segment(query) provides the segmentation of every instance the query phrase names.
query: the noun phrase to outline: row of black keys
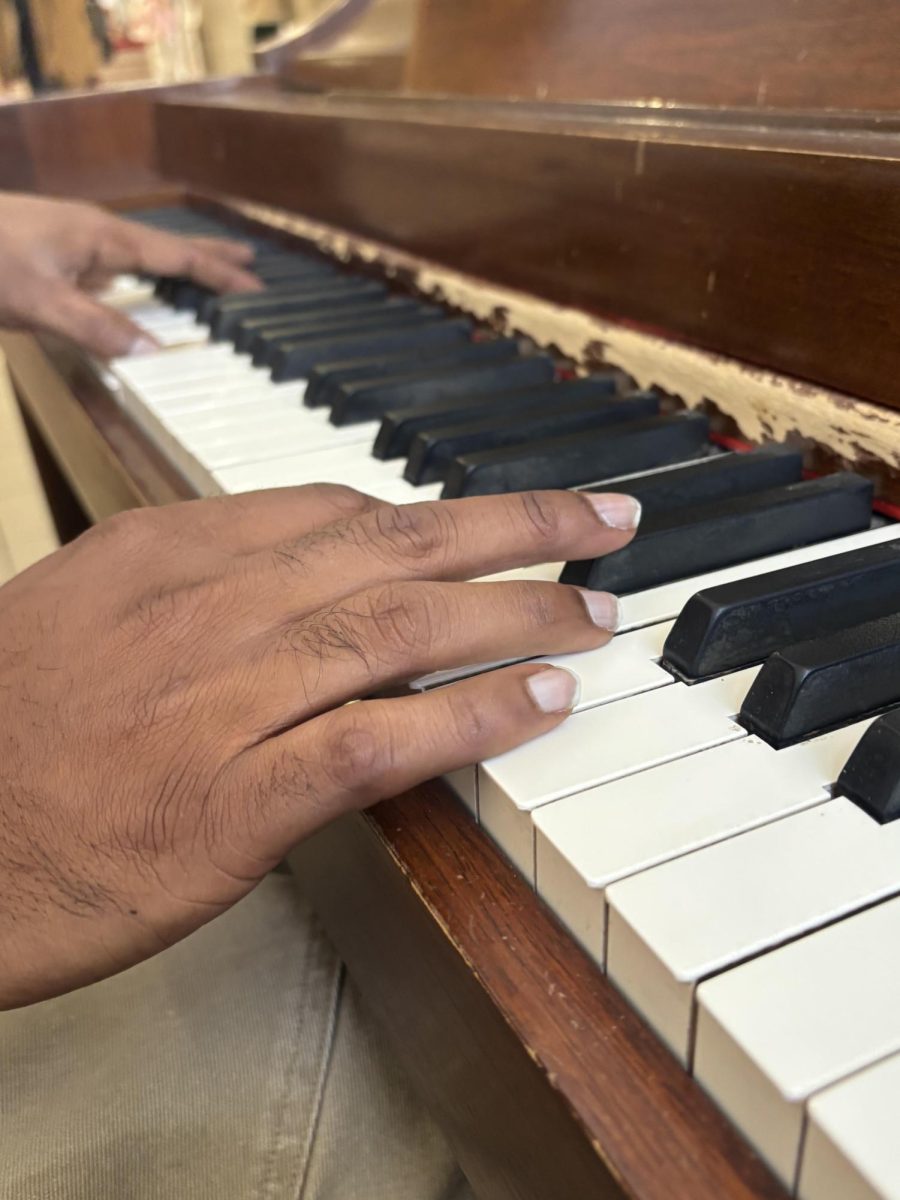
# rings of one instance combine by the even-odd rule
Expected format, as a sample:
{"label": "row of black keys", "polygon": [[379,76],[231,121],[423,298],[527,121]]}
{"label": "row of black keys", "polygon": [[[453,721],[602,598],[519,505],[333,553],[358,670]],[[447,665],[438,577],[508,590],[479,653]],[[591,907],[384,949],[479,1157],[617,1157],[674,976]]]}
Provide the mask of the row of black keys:
{"label": "row of black keys", "polygon": [[[334,424],[381,418],[372,453],[383,459],[407,456],[405,476],[414,485],[443,478],[447,497],[543,487],[577,486],[688,460],[708,451],[708,428],[703,416],[659,417],[657,396],[642,393],[616,394],[620,379],[615,372],[567,382],[552,382],[554,363],[546,356],[521,357],[513,339],[462,342],[447,350],[422,338],[441,324],[415,328],[409,348],[386,347],[347,361],[304,363],[308,381],[304,403],[329,406]],[[802,484],[800,457],[777,449],[750,456],[707,459],[627,485],[645,507],[643,531],[628,550],[588,564],[568,564],[565,580],[625,593],[691,574],[864,528],[868,524],[871,488],[853,475]],[[198,298],[196,286],[165,282],[160,290],[172,303],[197,306],[219,334],[270,336],[277,342],[286,336],[282,321],[310,321],[309,316],[283,315],[282,306],[295,306],[302,296],[293,285],[287,294]],[[301,268],[317,276],[329,266],[305,263]],[[455,331],[471,329],[466,322],[448,321]],[[342,348],[329,343],[320,353],[338,353]],[[275,316],[259,313],[274,303]]]}
{"label": "row of black keys", "polygon": [[[583,420],[570,434],[602,429],[600,451],[589,447],[589,478],[650,469],[701,453],[707,438],[702,420],[659,420],[655,396],[617,394],[616,374],[553,385],[553,365],[541,355],[523,359],[511,339],[472,341],[470,323],[446,318],[432,306],[386,295],[382,284],[339,276],[330,265],[258,249],[260,274],[270,286],[261,296],[218,298],[179,281],[162,281],[159,292],[178,308],[194,307],[211,324],[214,338],[229,338],[283,379],[294,371],[308,378],[306,404],[329,404],[335,425],[379,417],[382,423],[373,451],[380,459],[408,455],[406,477],[415,483],[441,478],[460,455],[522,444],[552,460],[561,424]],[[738,719],[778,748],[900,703],[900,543],[884,543],[697,593],[683,609],[665,645],[663,665],[690,684],[764,661]],[[643,503],[645,520],[630,548],[600,560],[566,565],[564,581],[625,592],[868,527],[872,492],[864,481],[848,475],[802,484],[799,456],[776,448],[745,455],[710,458],[628,481],[627,489]],[[880,821],[900,818],[900,708],[875,722],[847,763],[838,786]],[[497,491],[519,486],[558,486],[532,474],[525,480],[498,480]],[[328,356],[352,351],[352,358],[329,361]]]}
{"label": "row of black keys", "polygon": [[[801,484],[799,456],[775,448],[755,454],[696,463],[633,482],[629,487],[655,517],[626,551],[589,563],[568,565],[562,579],[621,592],[719,566],[738,557],[745,560],[779,549],[861,529],[869,524],[871,492],[866,482],[850,476]],[[425,369],[406,377],[388,365],[389,374],[375,382],[370,375],[375,363],[358,364],[317,366],[311,380],[309,404],[332,402],[334,423],[382,415],[382,427],[375,445],[384,458],[393,438],[397,454],[419,445],[410,461],[422,463],[425,449],[442,444],[443,431],[420,428],[440,416],[449,424],[451,446],[457,423],[467,408],[485,408],[490,415],[462,428],[464,437],[517,427],[525,432],[528,395],[532,395],[550,434],[556,427],[560,406],[579,395],[582,411],[612,408],[621,423],[629,404],[652,404],[653,397],[610,399],[610,379],[581,381],[575,384],[513,389],[492,396],[468,391],[477,381],[478,371],[449,371],[450,389],[441,392],[439,379]],[[843,630],[844,637],[822,647],[817,638],[801,671],[787,652],[771,657],[747,698],[740,717],[747,727],[777,745],[787,745],[882,706],[896,697],[888,677],[880,689],[868,670],[865,686],[850,686],[856,675],[855,637],[869,638],[870,628]],[[754,608],[762,623],[760,638],[743,659],[725,635],[730,624],[720,618],[706,640],[705,650],[729,645],[735,662],[714,662],[706,676],[757,662],[785,640],[785,630],[767,619],[790,588],[794,631],[804,628],[797,592],[810,591],[809,576],[820,582],[830,572],[814,565],[793,580],[780,579],[775,594]],[[891,661],[897,649],[891,617],[877,625],[881,635],[871,668]],[[884,590],[855,611],[845,604],[835,625],[844,625],[884,606]],[[631,466],[614,427],[602,439],[617,468]],[[683,421],[654,424],[663,443],[698,429]],[[750,633],[745,600],[730,605],[731,629],[738,625],[746,641]],[[823,633],[813,605],[807,605],[807,632]],[[675,658],[684,622],[678,624],[667,648]],[[495,386],[512,383],[502,369],[489,375]],[[686,447],[682,442],[666,461],[685,458]],[[257,315],[251,327],[258,339],[263,322]],[[462,406],[450,402],[451,389],[458,391]],[[517,361],[527,371],[541,360]],[[848,563],[844,574],[854,575],[855,563]],[[824,590],[841,590],[832,579]],[[593,466],[591,475],[602,474],[602,467]],[[709,507],[689,510],[703,501]]]}

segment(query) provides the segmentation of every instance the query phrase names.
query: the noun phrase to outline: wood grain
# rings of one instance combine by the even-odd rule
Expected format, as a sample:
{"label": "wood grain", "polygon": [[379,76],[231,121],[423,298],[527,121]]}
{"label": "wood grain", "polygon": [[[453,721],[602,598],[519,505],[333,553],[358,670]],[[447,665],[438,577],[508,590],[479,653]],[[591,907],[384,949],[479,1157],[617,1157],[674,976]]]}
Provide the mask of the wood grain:
{"label": "wood grain", "polygon": [[48,340],[53,357],[48,357],[34,336],[18,333],[2,333],[0,343],[20,402],[69,484],[81,507],[94,522],[128,508],[189,498],[194,494],[178,473],[143,436],[73,349]]}
{"label": "wood grain", "polygon": [[429,784],[360,816],[347,817],[298,847],[290,859],[301,889],[308,893],[411,1077],[447,1133],[480,1200],[603,1200],[617,1191],[642,1200],[764,1200],[785,1200],[785,1193],[699,1089],[559,926],[441,784]]}
{"label": "wood grain", "polygon": [[466,272],[543,297],[883,404],[900,407],[900,345],[893,332],[900,300],[900,242],[896,218],[900,141],[894,132],[847,123],[820,130],[780,122],[755,130],[718,120],[705,125],[657,116],[651,125],[633,114],[520,112],[517,107],[389,102],[355,106],[339,100],[236,98],[209,102],[162,102],[157,109],[163,172],[201,189],[275,204]]}
{"label": "wood grain", "polygon": [[267,80],[245,82],[216,80],[171,87],[136,87],[52,96],[0,105],[0,189],[30,191],[52,195],[106,201],[159,192],[163,185],[158,171],[154,105],[163,96],[192,96],[274,86]]}
{"label": "wood grain", "polygon": [[666,102],[769,107],[897,110],[900,106],[900,8],[890,0],[758,0],[752,5],[740,0],[536,0],[421,0],[418,25],[407,76],[407,87],[414,92],[559,100],[661,100]]}

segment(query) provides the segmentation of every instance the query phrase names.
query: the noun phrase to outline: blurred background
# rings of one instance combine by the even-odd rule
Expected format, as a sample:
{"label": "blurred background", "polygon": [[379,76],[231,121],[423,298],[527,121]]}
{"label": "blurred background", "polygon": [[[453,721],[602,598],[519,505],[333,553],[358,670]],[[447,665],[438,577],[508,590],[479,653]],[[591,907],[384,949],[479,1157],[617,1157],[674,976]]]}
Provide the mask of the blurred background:
{"label": "blurred background", "polygon": [[18,99],[63,89],[185,81],[211,75],[227,75],[252,71],[254,53],[313,28],[335,8],[334,0],[0,0],[0,99]]}

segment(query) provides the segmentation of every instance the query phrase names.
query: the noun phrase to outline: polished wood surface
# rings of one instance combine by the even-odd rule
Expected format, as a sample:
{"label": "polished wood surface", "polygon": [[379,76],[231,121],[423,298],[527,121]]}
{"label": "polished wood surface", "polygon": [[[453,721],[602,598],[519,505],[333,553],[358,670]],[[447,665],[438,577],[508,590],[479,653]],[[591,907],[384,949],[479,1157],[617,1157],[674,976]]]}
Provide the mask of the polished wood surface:
{"label": "polished wood surface", "polygon": [[422,93],[557,100],[661,100],[669,103],[819,109],[900,110],[900,6],[890,0],[742,0],[422,0],[406,79],[408,90]]}
{"label": "polished wood surface", "polygon": [[189,96],[274,86],[266,79],[216,80],[170,87],[149,86],[51,96],[32,100],[0,104],[0,189],[32,191],[48,195],[116,201],[130,197],[173,196],[173,189],[163,181],[158,168],[154,106],[165,96]]}
{"label": "polished wood surface", "polygon": [[900,177],[900,121],[834,117],[814,123],[778,114],[765,122],[739,113],[666,113],[587,107],[537,106],[239,95],[202,101],[162,101],[157,109],[163,174],[197,188],[276,204],[544,298],[648,329],[882,404],[900,407],[900,345],[893,331],[900,298],[900,245],[896,225],[896,199]]}
{"label": "polished wood surface", "polygon": [[94,522],[125,509],[186,499],[196,495],[183,478],[153,446],[120,408],[95,373],[77,351],[50,338],[43,345],[30,334],[0,333],[0,350],[5,355],[9,373],[23,409],[64,476],[80,506]]}
{"label": "polished wood surface", "polygon": [[297,848],[291,859],[300,886],[311,898],[402,1062],[448,1135],[480,1200],[602,1200],[620,1194],[645,1200],[764,1200],[785,1200],[785,1193],[643,1023],[568,937],[442,784],[430,784],[361,815],[344,818]]}

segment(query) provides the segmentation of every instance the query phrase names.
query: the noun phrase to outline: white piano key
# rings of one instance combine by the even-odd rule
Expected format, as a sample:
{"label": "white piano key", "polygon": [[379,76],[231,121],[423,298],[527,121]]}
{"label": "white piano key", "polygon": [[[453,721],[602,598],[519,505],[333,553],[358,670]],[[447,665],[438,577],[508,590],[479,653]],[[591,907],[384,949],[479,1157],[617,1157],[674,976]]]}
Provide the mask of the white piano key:
{"label": "white piano key", "polygon": [[171,428],[183,436],[219,433],[226,439],[233,439],[247,433],[252,433],[265,426],[267,422],[280,420],[285,414],[295,414],[298,406],[286,398],[268,396],[263,393],[250,393],[249,398],[228,396],[220,406],[183,411],[159,407],[154,410]]}
{"label": "white piano key", "polygon": [[128,310],[152,304],[154,300],[154,287],[152,283],[143,281],[135,276],[120,276],[101,292],[97,294],[98,301],[103,304],[121,309]]}
{"label": "white piano key", "polygon": [[813,1097],[808,1106],[808,1124],[803,1144],[798,1193],[800,1200],[900,1200],[900,1154],[898,1150],[897,1116],[900,1111],[900,1053],[889,1057]]}
{"label": "white piano key", "polygon": [[220,390],[242,388],[247,389],[266,390],[273,385],[266,375],[234,370],[230,363],[192,367],[186,366],[180,375],[153,380],[148,384],[142,384],[140,389],[152,405],[161,406],[198,393],[217,395]]}
{"label": "white piano key", "polygon": [[[534,661],[564,667],[574,672],[581,682],[581,692],[575,712],[656,688],[673,684],[674,677],[658,665],[664,643],[672,625],[668,622],[615,637],[604,648],[578,653],[535,657]],[[414,681],[410,686],[417,691],[424,691],[451,681],[497,668],[522,659],[506,659],[433,673]]]}
{"label": "white piano key", "polygon": [[806,1101],[816,1092],[900,1049],[900,899],[892,899],[809,935],[704,982],[699,988],[694,1074],[790,1189],[795,1183]]}
{"label": "white piano key", "polygon": [[[266,476],[274,481],[266,486],[280,486],[301,483],[327,482],[345,484],[369,491],[373,488],[403,482],[401,468],[395,463],[383,463],[368,456],[364,472],[359,470],[359,459],[350,464],[347,447],[333,447],[310,455],[291,455],[267,462],[265,466]],[[217,481],[224,491],[237,492],[252,490],[259,486],[257,479],[260,471],[251,464],[244,465],[216,472]],[[405,484],[412,491],[421,490]]]}
{"label": "white piano key", "polygon": [[589,953],[604,967],[606,959],[606,888],[621,879],[829,799],[830,788],[860,735],[859,726],[833,732],[779,752],[752,735],[550,803],[534,811],[536,880],[537,891]]}
{"label": "white piano key", "polygon": [[157,351],[153,357],[169,361],[154,362],[152,370],[146,370],[141,355],[125,364],[116,363],[116,371],[125,382],[146,397],[152,403],[202,388],[214,389],[219,384],[226,386],[266,381],[266,376],[235,367],[232,363],[217,356],[209,360],[183,360],[177,351]]}
{"label": "white piano key", "polygon": [[142,396],[141,402],[155,411],[168,416],[198,414],[198,420],[205,413],[209,414],[224,409],[255,404],[268,400],[277,401],[287,407],[301,407],[305,391],[305,385],[290,388],[286,385],[273,385],[268,381],[250,380],[245,383],[231,383],[214,391],[207,388],[195,390],[191,389],[172,396],[151,399],[137,389],[131,389]]}
{"label": "white piano key", "polygon": [[356,429],[340,429],[336,438],[329,435],[328,431],[311,429],[301,424],[292,425],[285,423],[273,422],[271,427],[237,437],[223,435],[215,439],[195,434],[184,435],[184,442],[203,462],[209,470],[218,470],[250,462],[257,463],[282,457],[287,445],[299,453],[310,454],[335,445],[351,447],[363,442],[367,448],[371,445],[372,434]]}
{"label": "white piano key", "polygon": [[212,471],[211,481],[218,491],[233,494],[264,488],[272,488],[314,483],[336,483],[348,485],[392,504],[408,503],[439,499],[442,484],[415,488],[397,476],[378,477],[368,476],[361,478],[359,472],[348,473],[339,467],[333,468],[334,461],[346,457],[346,448],[341,447],[336,451],[332,449],[265,461],[260,463],[248,463]]}
{"label": "white piano key", "polygon": [[472,814],[476,816],[477,808],[476,779],[476,769],[474,764],[443,775],[444,781]]}
{"label": "white piano key", "polygon": [[551,732],[478,766],[477,784],[479,819],[524,875],[533,880],[533,828],[530,815],[534,809],[558,799],[748,735],[733,719],[757,670],[751,669],[691,687],[678,683],[578,712]]}
{"label": "white piano key", "polygon": [[525,580],[530,579],[557,582],[565,564],[564,562],[535,564],[530,566],[514,568],[507,571],[493,573],[479,578],[479,582],[493,582],[511,579]]}
{"label": "white piano key", "polygon": [[364,491],[369,491],[378,498],[388,503],[396,505],[418,503],[432,502],[440,500],[443,484],[439,482],[434,484],[418,486],[413,486],[401,478],[392,484],[388,483],[375,485],[364,482],[356,485]]}
{"label": "white piano key", "polygon": [[205,342],[206,334],[200,327],[189,325],[178,325],[176,326],[161,326],[148,329],[145,331],[154,338],[163,349],[179,348]]}
{"label": "white piano key", "polygon": [[[608,917],[607,972],[684,1064],[690,1061],[694,990],[700,980],[774,946],[900,891],[900,823],[882,827],[849,800],[836,798],[622,880],[607,889]],[[841,761],[833,763],[833,779],[870,722],[861,722],[846,731]]]}

